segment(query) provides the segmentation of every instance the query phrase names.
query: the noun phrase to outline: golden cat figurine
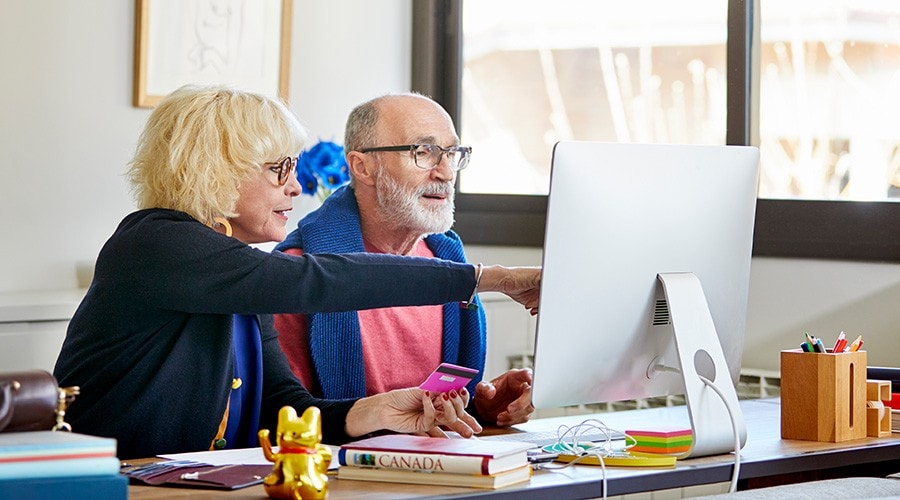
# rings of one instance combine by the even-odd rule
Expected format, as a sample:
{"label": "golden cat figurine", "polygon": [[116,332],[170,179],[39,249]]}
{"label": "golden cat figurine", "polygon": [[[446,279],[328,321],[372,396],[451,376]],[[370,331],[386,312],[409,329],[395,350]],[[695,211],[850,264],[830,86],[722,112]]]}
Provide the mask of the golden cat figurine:
{"label": "golden cat figurine", "polygon": [[269,497],[281,499],[325,499],[327,492],[328,480],[326,475],[332,455],[329,448],[321,444],[321,413],[317,407],[309,407],[299,419],[293,407],[285,406],[280,409],[277,428],[276,441],[279,447],[279,453],[273,453],[268,429],[259,430],[258,436],[266,459],[274,463],[273,470],[264,480],[264,488]]}

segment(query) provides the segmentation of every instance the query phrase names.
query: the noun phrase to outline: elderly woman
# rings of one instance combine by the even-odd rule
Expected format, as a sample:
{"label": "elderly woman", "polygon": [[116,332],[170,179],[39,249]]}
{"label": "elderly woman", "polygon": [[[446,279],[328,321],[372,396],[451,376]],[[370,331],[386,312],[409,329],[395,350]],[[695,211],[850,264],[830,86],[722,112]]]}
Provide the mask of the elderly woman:
{"label": "elderly woman", "polygon": [[533,311],[537,308],[539,269],[531,268],[478,267],[439,260],[364,254],[297,256],[259,251],[248,244],[283,240],[292,199],[302,191],[293,174],[296,156],[303,148],[306,133],[294,115],[281,103],[265,97],[221,87],[183,87],[164,99],[150,116],[128,173],[141,209],[125,217],[97,257],[94,280],[71,322],[54,373],[62,386],[79,385],[82,392],[67,411],[67,418],[77,432],[117,438],[120,459],[167,453],[256,446],[258,428],[276,428],[278,409],[289,404],[301,412],[313,404],[322,410],[324,441],[336,444],[380,430],[400,432],[432,432],[439,424],[468,437],[481,428],[464,410],[468,394],[429,394],[418,388],[401,389],[361,399],[329,400],[313,398],[291,373],[274,331],[270,314],[324,312],[471,300],[476,290],[504,292]]}

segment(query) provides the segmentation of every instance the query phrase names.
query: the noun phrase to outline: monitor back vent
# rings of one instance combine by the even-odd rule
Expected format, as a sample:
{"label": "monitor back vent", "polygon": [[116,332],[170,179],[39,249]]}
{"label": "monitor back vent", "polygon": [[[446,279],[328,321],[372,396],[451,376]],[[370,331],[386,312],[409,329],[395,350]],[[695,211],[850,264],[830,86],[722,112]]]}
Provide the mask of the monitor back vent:
{"label": "monitor back vent", "polygon": [[667,325],[672,324],[666,299],[660,299],[656,301],[654,309],[652,325],[657,326]]}

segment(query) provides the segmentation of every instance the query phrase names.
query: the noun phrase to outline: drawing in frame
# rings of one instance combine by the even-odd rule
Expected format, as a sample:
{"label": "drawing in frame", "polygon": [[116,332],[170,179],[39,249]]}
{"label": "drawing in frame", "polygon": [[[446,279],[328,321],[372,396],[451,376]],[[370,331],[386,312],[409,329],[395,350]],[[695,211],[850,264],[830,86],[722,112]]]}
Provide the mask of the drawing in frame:
{"label": "drawing in frame", "polygon": [[166,95],[185,84],[224,84],[286,100],[288,96],[292,0],[135,0],[134,94],[132,103],[137,107],[153,107]]}

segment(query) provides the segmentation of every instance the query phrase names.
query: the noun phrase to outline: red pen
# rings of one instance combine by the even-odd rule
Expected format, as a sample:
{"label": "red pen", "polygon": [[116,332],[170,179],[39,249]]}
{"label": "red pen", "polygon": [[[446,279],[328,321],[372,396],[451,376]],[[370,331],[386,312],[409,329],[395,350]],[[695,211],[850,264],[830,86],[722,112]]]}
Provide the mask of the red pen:
{"label": "red pen", "polygon": [[846,345],[846,341],[845,332],[841,331],[834,345],[833,349],[833,353],[838,353],[843,352],[844,348]]}

